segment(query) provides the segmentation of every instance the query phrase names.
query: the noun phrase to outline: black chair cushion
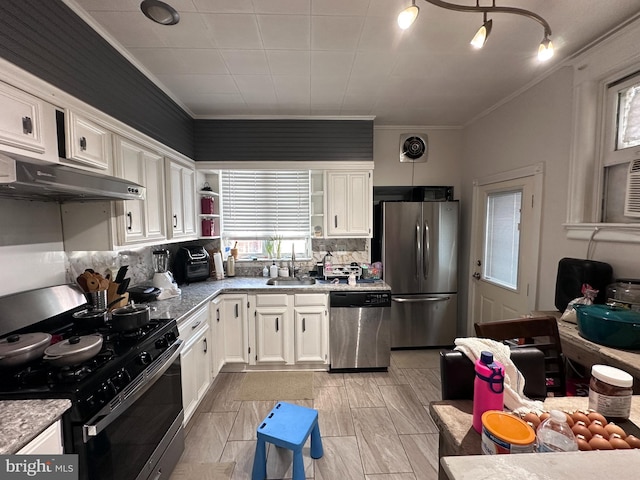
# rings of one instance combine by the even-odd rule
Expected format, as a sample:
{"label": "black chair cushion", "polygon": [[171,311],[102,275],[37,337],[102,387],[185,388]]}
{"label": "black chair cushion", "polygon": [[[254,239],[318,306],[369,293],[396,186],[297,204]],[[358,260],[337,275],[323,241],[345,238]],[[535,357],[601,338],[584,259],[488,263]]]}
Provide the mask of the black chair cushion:
{"label": "black chair cushion", "polygon": [[[441,386],[442,400],[448,400],[473,399],[473,393],[475,372],[473,363],[464,353],[454,350],[440,351]],[[531,399],[538,400],[546,398],[546,386],[545,361],[543,352],[534,347],[527,346],[511,348],[511,360],[525,378],[524,394]]]}

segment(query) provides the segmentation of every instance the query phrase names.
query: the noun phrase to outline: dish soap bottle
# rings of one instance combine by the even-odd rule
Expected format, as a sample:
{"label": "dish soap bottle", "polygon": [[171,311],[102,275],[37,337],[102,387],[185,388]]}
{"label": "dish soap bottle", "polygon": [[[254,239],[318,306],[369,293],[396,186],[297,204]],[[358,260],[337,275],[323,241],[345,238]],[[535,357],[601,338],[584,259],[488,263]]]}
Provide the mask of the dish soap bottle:
{"label": "dish soap bottle", "polygon": [[275,261],[273,261],[273,263],[270,267],[269,272],[269,276],[272,278],[276,278],[278,275],[278,267],[275,263]]}
{"label": "dish soap bottle", "polygon": [[324,256],[323,263],[323,268],[324,276],[327,277],[327,275],[331,275],[332,273],[332,261],[331,259],[332,255],[330,251],[327,251],[326,255]]}
{"label": "dish soap bottle", "polygon": [[265,265],[262,272],[263,277],[269,277],[269,268]]}

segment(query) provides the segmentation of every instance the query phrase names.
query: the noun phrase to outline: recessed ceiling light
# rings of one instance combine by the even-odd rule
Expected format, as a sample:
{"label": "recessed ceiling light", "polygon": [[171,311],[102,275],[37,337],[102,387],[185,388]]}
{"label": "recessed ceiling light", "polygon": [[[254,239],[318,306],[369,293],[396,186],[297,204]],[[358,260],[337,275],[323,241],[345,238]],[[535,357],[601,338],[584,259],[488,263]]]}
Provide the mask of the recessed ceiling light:
{"label": "recessed ceiling light", "polygon": [[140,5],[141,10],[145,16],[157,23],[164,25],[173,25],[178,23],[180,19],[178,12],[171,6],[159,0],[144,0]]}

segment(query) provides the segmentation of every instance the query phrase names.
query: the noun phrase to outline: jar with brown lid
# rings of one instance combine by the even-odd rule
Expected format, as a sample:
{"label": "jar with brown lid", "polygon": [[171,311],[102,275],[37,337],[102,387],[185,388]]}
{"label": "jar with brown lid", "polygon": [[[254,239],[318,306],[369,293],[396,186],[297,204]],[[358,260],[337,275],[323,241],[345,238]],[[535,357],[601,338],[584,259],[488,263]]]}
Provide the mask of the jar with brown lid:
{"label": "jar with brown lid", "polygon": [[622,420],[629,418],[633,388],[633,377],[625,371],[606,365],[592,365],[591,376],[589,391],[589,409],[595,410],[609,419]]}

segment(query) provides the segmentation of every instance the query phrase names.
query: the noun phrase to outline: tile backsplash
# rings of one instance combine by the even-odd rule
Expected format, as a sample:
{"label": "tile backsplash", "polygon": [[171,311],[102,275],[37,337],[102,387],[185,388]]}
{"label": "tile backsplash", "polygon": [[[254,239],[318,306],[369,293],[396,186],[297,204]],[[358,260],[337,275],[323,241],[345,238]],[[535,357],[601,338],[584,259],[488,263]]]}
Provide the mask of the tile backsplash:
{"label": "tile backsplash", "polygon": [[[209,253],[220,249],[220,240],[214,240],[210,242],[196,241],[136,248],[120,251],[93,252],[81,251],[68,253],[67,282],[73,282],[85,269],[90,268],[102,274],[109,270],[116,272],[118,268],[125,265],[129,267],[127,277],[131,278],[131,285],[149,283],[154,273],[152,257],[153,250],[160,249],[168,249],[172,260],[180,246],[193,245],[202,245]],[[312,239],[312,259],[302,260],[297,260],[296,265],[303,275],[315,268],[316,262],[321,262],[328,250],[332,252],[334,264],[368,263],[370,258],[370,241],[366,239],[342,239],[338,240],[318,239]],[[236,276],[262,276],[263,266],[271,264],[273,260],[237,261],[235,268]],[[284,266],[289,264],[289,260],[276,260],[276,264]]]}

